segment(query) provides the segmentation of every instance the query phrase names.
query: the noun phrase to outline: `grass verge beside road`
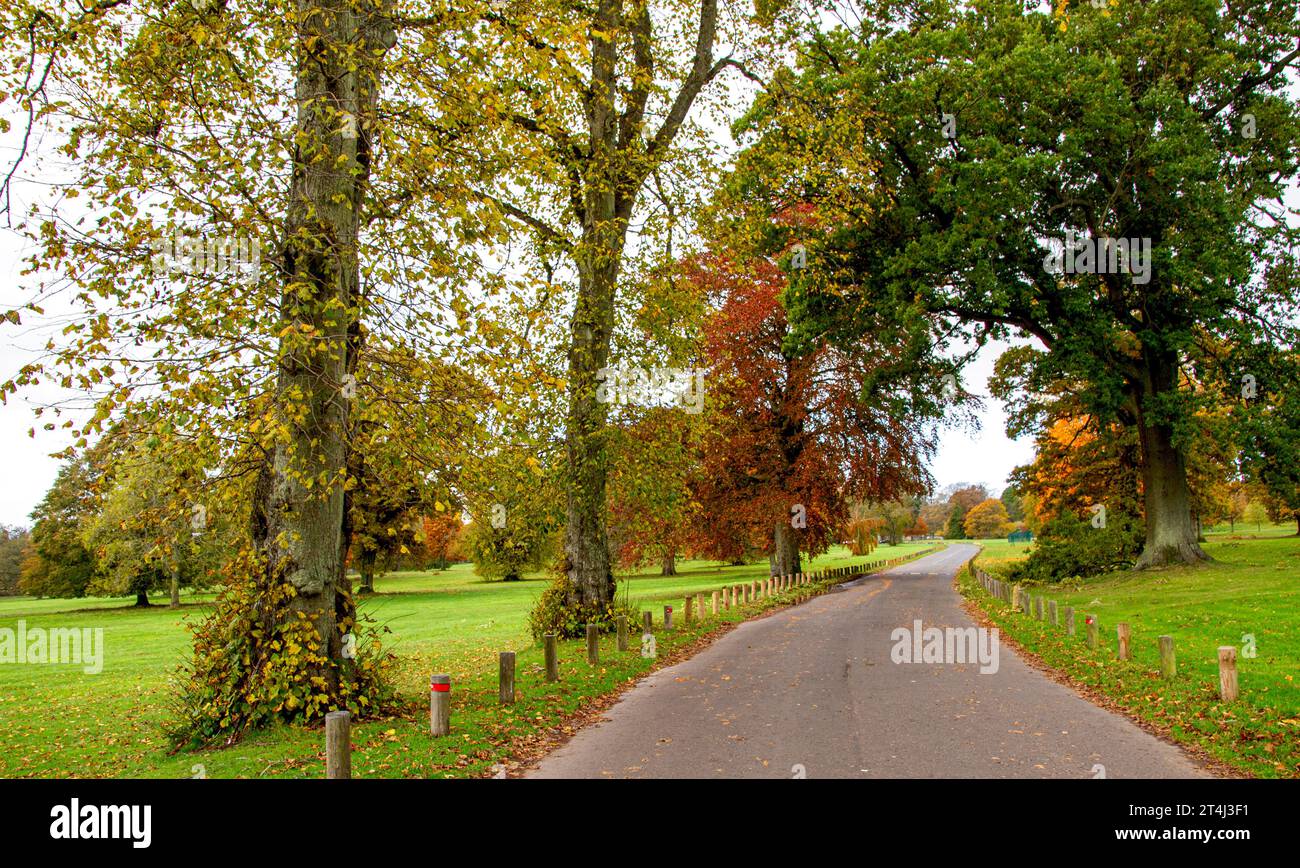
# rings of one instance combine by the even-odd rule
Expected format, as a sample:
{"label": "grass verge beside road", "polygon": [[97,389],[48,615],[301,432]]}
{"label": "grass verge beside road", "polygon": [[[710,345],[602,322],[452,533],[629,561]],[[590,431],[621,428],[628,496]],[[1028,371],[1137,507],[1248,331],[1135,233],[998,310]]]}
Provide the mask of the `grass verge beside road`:
{"label": "grass verge beside road", "polygon": [[[1009,605],[986,594],[968,568],[959,575],[959,588],[1003,633],[1040,660],[1088,690],[1097,691],[1124,712],[1246,774],[1262,777],[1300,777],[1300,584],[1300,537],[1216,535],[1203,547],[1215,562],[1204,566],[1118,572],[1088,580],[1030,587],[1031,593],[1076,609],[1077,634],[1068,637],[1064,629],[1011,610]],[[1236,646],[1241,698],[1228,704],[1219,700],[1217,647]],[[1025,546],[981,541],[986,550],[975,560],[981,569],[1003,577],[1008,565],[1025,554]],[[1179,672],[1171,682],[1160,678],[1158,636],[1173,637]],[[1116,627],[1121,621],[1131,625],[1133,661],[1118,661]],[[1095,652],[1086,646],[1084,615],[1098,616],[1100,640]]]}
{"label": "grass verge beside road", "polygon": [[[612,636],[602,638],[601,666],[587,666],[583,641],[560,643],[561,683],[547,686],[542,677],[542,652],[526,631],[527,612],[548,583],[543,579],[506,583],[480,581],[466,564],[444,571],[393,574],[377,580],[378,594],[363,599],[362,609],[391,631],[384,645],[397,656],[398,689],[407,706],[401,717],[353,723],[353,774],[357,777],[474,776],[484,774],[519,747],[552,737],[598,698],[615,693],[657,664],[639,657],[639,625],[632,625],[631,651],[618,655]],[[227,749],[169,754],[160,728],[170,700],[172,675],[190,650],[186,621],[207,616],[212,595],[185,595],[182,609],[136,609],[117,600],[68,600],[0,599],[0,627],[14,628],[20,619],[29,627],[103,628],[105,649],[102,672],[92,676],[75,664],[0,665],[0,777],[322,777],[324,739],[319,727],[284,726],[252,734]],[[654,614],[660,660],[716,631],[781,603],[764,601],[685,628],[678,614],[678,630],[667,636],[659,628],[664,604],[681,611],[682,596],[766,577],[767,565],[726,566],[686,560],[676,576],[620,575],[619,594]],[[453,735],[436,741],[428,735],[428,681],[433,671],[451,674],[453,685]],[[934,544],[921,542],[883,548],[857,559],[840,547],[804,565],[810,571],[849,566],[864,570],[885,560],[910,555]],[[517,703],[504,709],[496,704],[497,652],[517,652]]]}

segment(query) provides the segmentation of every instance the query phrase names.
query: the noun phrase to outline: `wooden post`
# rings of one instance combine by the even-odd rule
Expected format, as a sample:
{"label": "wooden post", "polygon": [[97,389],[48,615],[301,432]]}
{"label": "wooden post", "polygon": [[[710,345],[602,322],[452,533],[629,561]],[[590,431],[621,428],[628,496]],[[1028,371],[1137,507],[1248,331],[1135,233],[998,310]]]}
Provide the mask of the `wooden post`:
{"label": "wooden post", "polygon": [[514,703],[515,699],[514,681],[516,656],[514,652],[499,652],[499,704],[506,705]]}
{"label": "wooden post", "polygon": [[688,627],[692,624],[693,616],[693,597],[689,595],[685,596],[684,611],[684,624]]}
{"label": "wooden post", "polygon": [[1085,620],[1087,640],[1087,644],[1090,649],[1097,650],[1099,643],[1099,630],[1096,617],[1095,615],[1086,615]]}
{"label": "wooden post", "polygon": [[1236,646],[1220,646],[1218,650],[1219,674],[1219,690],[1221,699],[1226,702],[1235,701],[1239,695],[1236,664]]}
{"label": "wooden post", "polygon": [[719,590],[714,590],[711,594],[711,611],[712,615],[717,616],[719,613]]}
{"label": "wooden post", "polygon": [[1131,660],[1130,642],[1131,633],[1129,624],[1121,621],[1117,626],[1118,650],[1118,659],[1123,660]]}
{"label": "wooden post", "polygon": [[430,689],[430,731],[432,736],[437,737],[449,735],[450,729],[450,676],[445,674],[435,674],[431,676]]}
{"label": "wooden post", "polygon": [[599,638],[598,625],[588,623],[586,627],[587,660],[592,665],[599,665]]}
{"label": "wooden post", "polygon": [[1044,602],[1043,597],[1040,595],[1035,597],[1035,619],[1040,621],[1044,620]]}
{"label": "wooden post", "polygon": [[1158,638],[1160,657],[1160,666],[1162,675],[1165,680],[1173,680],[1176,676],[1176,660],[1173,640],[1171,636],[1165,635]]}
{"label": "wooden post", "polygon": [[628,652],[628,627],[626,615],[619,615],[616,622],[617,628],[617,650],[620,652]]}
{"label": "wooden post", "polygon": [[724,610],[729,610],[731,607],[731,590],[730,586],[724,586],[722,590],[722,603]]}
{"label": "wooden post", "polygon": [[333,711],[327,713],[325,724],[326,746],[326,779],[349,779],[351,776],[350,711]]}
{"label": "wooden post", "polygon": [[1055,600],[1051,600],[1048,602],[1049,614],[1049,621],[1052,626],[1059,626],[1058,609],[1058,605]]}
{"label": "wooden post", "polygon": [[643,620],[643,632],[648,633],[652,632],[653,625],[652,612],[648,611],[642,612]]}
{"label": "wooden post", "polygon": [[1068,606],[1064,608],[1064,616],[1067,635],[1074,635],[1076,631],[1075,628],[1075,615],[1073,607]]}
{"label": "wooden post", "polygon": [[558,666],[557,641],[555,633],[546,633],[544,636],[544,650],[546,673],[546,681],[551,682],[559,681]]}
{"label": "wooden post", "polygon": [[664,608],[663,623],[665,631],[671,631],[673,628],[673,610],[671,606],[665,606]]}
{"label": "wooden post", "polygon": [[1020,586],[1017,584],[1011,586],[1011,602],[1013,609],[1018,608],[1019,604],[1021,590]]}

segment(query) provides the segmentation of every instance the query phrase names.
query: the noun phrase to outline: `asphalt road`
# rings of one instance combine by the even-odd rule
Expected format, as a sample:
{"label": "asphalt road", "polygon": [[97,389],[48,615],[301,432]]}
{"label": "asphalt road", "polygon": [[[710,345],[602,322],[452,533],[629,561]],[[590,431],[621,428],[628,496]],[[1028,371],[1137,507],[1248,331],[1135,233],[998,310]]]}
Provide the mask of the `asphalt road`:
{"label": "asphalt road", "polygon": [[540,778],[930,778],[953,777],[1006,778],[1159,778],[1209,776],[1186,753],[1140,729],[1126,719],[1098,707],[1027,666],[1007,645],[1000,646],[995,673],[987,663],[893,662],[902,650],[895,628],[934,627],[974,628],[951,584],[956,570],[977,551],[973,545],[952,545],[944,551],[851,583],[837,590],[770,616],[744,623],[689,660],[650,675],[622,697],[601,722],[583,730],[527,773]]}

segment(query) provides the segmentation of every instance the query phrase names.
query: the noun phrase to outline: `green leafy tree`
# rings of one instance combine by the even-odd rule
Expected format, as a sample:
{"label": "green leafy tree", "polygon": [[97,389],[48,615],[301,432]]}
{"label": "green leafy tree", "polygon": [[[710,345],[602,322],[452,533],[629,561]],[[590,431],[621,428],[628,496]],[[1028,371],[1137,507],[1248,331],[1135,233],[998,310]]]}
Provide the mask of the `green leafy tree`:
{"label": "green leafy tree", "polygon": [[1269,520],[1269,514],[1268,510],[1264,504],[1258,501],[1250,501],[1246,506],[1243,512],[1242,521],[1255,524],[1257,532],[1262,530],[1262,524]]}
{"label": "green leafy tree", "polygon": [[943,535],[944,539],[953,540],[958,540],[967,538],[964,526],[964,513],[960,506],[954,505],[950,512],[948,521]]}
{"label": "green leafy tree", "polygon": [[195,500],[199,482],[192,467],[178,468],[150,453],[147,446],[138,442],[116,457],[112,481],[97,511],[83,520],[80,529],[83,545],[96,556],[96,572],[86,592],[106,596],[134,595],[137,606],[149,606],[148,593],[168,589],[172,607],[180,606],[180,588],[210,585],[225,555],[239,544],[230,530],[230,521]]}
{"label": "green leafy tree", "polygon": [[1025,514],[1022,498],[1018,490],[1013,486],[1007,486],[1000,495],[1000,499],[1004,505],[1009,521],[1014,522],[1020,522],[1024,520]]}
{"label": "green leafy tree", "polygon": [[23,561],[27,554],[30,544],[31,534],[26,528],[0,525],[0,595],[11,595],[18,594]]}
{"label": "green leafy tree", "polygon": [[[1244,9],[1184,0],[1040,8],[999,0],[978,5],[932,2],[919,9],[891,2],[865,10],[861,27],[813,34],[799,50],[800,70],[781,74],[747,121],[756,143],[741,161],[732,190],[758,244],[777,252],[802,242],[807,263],[786,302],[805,339],[856,333],[891,334],[920,360],[958,350],[958,341],[1029,337],[1021,406],[1043,417],[1034,397],[1051,382],[1068,381],[1091,415],[1132,430],[1139,443],[1146,532],[1138,567],[1201,561],[1187,475],[1189,421],[1199,403],[1213,398],[1196,390],[1187,377],[1216,340],[1237,347],[1294,337],[1289,319],[1295,303],[1292,220],[1272,212],[1296,171],[1300,125],[1286,79],[1297,49],[1296,5],[1289,2]],[[805,205],[804,221],[777,226],[763,214],[793,203]]]}
{"label": "green leafy tree", "polygon": [[86,595],[98,568],[96,555],[83,544],[81,525],[99,512],[103,489],[107,481],[105,465],[111,446],[107,437],[98,448],[89,450],[72,459],[60,469],[54,482],[32,514],[31,550],[22,565],[19,587],[24,594],[52,597],[80,597]]}

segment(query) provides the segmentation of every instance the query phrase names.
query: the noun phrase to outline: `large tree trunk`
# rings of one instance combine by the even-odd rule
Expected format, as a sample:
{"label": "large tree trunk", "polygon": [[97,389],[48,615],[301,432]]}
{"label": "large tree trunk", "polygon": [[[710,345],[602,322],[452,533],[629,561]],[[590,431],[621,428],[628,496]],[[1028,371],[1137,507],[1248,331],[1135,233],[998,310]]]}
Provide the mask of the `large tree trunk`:
{"label": "large tree trunk", "polygon": [[1148,348],[1145,352],[1145,373],[1137,406],[1139,432],[1143,464],[1143,488],[1146,530],[1145,546],[1136,564],[1137,569],[1176,564],[1198,563],[1209,559],[1198,545],[1196,527],[1192,520],[1190,491],[1188,486],[1185,458],[1174,442],[1172,426],[1151,412],[1159,398],[1173,392],[1177,385],[1177,364],[1172,354],[1159,352]]}
{"label": "large tree trunk", "polygon": [[801,571],[799,549],[799,539],[797,531],[786,522],[779,522],[774,526],[772,551],[769,557],[770,575],[777,576],[794,574]]}
{"label": "large tree trunk", "polygon": [[[252,536],[265,561],[268,582],[290,582],[297,592],[290,604],[291,612],[304,614],[316,632],[316,651],[334,664],[342,664],[342,638],[337,621],[352,612],[344,569],[348,399],[343,396],[345,380],[355,369],[359,327],[353,316],[360,302],[357,249],[364,190],[369,178],[380,54],[396,42],[390,23],[380,17],[380,6],[356,7],[348,0],[299,0],[295,148],[284,233],[281,347],[275,401],[287,434],[274,445],[258,482]],[[325,679],[324,693],[337,693],[337,665],[314,666],[310,674]],[[374,10],[361,18],[353,8]]]}
{"label": "large tree trunk", "polygon": [[[615,585],[610,562],[605,514],[607,468],[605,451],[607,406],[596,399],[597,373],[607,364],[613,321],[613,309],[618,270],[616,261],[582,268],[574,317],[569,369],[570,405],[566,435],[566,445],[570,480],[567,488],[565,544],[570,605],[604,605],[614,598]],[[608,254],[616,258],[622,254],[620,250]]]}
{"label": "large tree trunk", "polygon": [[136,601],[134,605],[137,607],[148,607],[151,605],[148,599],[147,592],[142,590],[136,592]]}
{"label": "large tree trunk", "polygon": [[[578,184],[570,190],[581,225],[580,242],[571,252],[578,271],[578,291],[572,322],[569,362],[569,406],[566,429],[568,469],[565,542],[568,607],[602,607],[612,601],[617,589],[611,568],[605,515],[607,406],[596,400],[597,374],[607,363],[614,322],[614,304],[629,220],[642,184],[664,157],[700,90],[722,68],[712,62],[718,0],[702,0],[692,68],[648,144],[642,137],[646,106],[656,80],[651,17],[647,6],[634,10],[621,0],[596,0],[591,31],[590,85],[586,102],[586,139]],[[616,34],[634,30],[631,85],[626,90],[619,79],[622,43]],[[625,100],[621,116],[616,107],[618,98]]]}
{"label": "large tree trunk", "polygon": [[665,548],[661,561],[661,576],[673,576],[677,575],[675,563],[675,552],[669,548]]}

